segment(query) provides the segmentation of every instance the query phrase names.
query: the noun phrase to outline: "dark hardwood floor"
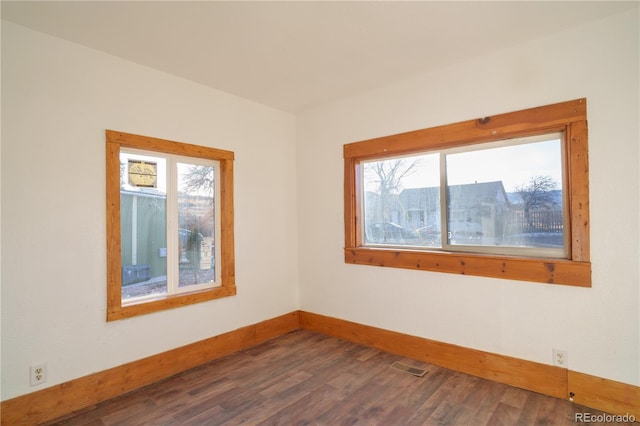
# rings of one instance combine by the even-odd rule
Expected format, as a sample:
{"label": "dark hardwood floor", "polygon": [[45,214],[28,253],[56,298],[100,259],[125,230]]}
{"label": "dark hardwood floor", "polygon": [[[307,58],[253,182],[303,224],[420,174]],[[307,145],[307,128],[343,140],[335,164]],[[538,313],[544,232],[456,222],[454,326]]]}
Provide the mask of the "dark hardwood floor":
{"label": "dark hardwood floor", "polygon": [[[338,425],[576,425],[575,413],[586,413],[594,417],[604,413],[565,401],[404,358],[334,338],[307,331],[296,331],[263,344],[220,359],[50,423],[50,425]],[[397,361],[426,370],[424,377],[417,377],[390,366]]]}

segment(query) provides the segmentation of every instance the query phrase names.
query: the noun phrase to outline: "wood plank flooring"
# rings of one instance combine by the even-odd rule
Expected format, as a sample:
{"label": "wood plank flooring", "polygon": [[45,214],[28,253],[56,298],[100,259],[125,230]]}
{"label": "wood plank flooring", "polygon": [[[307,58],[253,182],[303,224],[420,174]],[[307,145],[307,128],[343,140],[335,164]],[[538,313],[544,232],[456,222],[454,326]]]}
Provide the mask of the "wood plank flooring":
{"label": "wood plank flooring", "polygon": [[[594,417],[604,413],[565,401],[404,358],[331,337],[300,330],[251,348],[220,359],[50,423],[47,425],[207,425],[474,425],[576,425],[575,413],[586,413]],[[390,367],[396,361],[428,371],[422,378]]]}

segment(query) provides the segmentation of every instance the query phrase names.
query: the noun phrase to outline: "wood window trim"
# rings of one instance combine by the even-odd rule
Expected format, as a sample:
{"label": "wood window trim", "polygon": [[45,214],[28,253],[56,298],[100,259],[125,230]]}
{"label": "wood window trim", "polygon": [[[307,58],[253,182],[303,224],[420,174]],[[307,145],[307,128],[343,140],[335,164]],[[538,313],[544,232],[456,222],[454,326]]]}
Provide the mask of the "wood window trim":
{"label": "wood window trim", "polygon": [[[106,130],[106,152],[107,244],[107,321],[112,321],[206,301],[234,295],[236,294],[235,275],[234,236],[233,169],[234,152],[228,151],[110,130]],[[221,241],[221,264],[222,281],[221,286],[182,294],[161,296],[152,300],[134,304],[122,304],[121,293],[122,276],[121,271],[120,178],[120,165],[119,154],[121,148],[130,148],[184,156],[216,160],[220,162]]]}
{"label": "wood window trim", "polygon": [[[588,156],[587,100],[583,98],[576,100],[425,129],[351,143],[344,145],[344,177],[345,263],[381,266],[509,279],[554,284],[591,287],[591,273],[589,231],[589,181]],[[537,258],[404,249],[364,247],[361,240],[361,196],[362,184],[359,169],[362,161],[406,154],[457,147],[555,131],[565,132],[566,144],[566,165],[570,237],[569,259]]]}

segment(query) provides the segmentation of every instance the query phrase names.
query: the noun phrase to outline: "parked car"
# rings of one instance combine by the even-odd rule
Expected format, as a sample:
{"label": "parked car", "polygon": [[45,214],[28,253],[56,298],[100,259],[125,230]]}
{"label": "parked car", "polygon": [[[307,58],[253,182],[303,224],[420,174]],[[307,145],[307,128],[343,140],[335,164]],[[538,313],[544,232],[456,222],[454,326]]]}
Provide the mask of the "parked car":
{"label": "parked car", "polygon": [[421,243],[419,244],[432,247],[437,247],[441,246],[441,231],[434,225],[428,226],[416,229],[416,232]]}
{"label": "parked car", "polygon": [[369,226],[367,235],[368,241],[376,243],[406,243],[418,239],[418,235],[416,231],[407,229],[401,226],[391,222],[382,222],[380,223],[375,223]]}

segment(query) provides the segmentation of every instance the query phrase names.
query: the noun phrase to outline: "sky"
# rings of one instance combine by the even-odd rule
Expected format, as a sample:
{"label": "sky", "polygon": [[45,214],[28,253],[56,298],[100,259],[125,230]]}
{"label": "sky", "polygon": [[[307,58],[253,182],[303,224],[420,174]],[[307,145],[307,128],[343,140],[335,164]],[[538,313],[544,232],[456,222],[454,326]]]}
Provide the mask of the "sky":
{"label": "sky", "polygon": [[[534,176],[549,176],[558,183],[557,189],[561,189],[562,177],[562,143],[560,134],[548,135],[543,140],[539,137],[522,139],[516,145],[505,145],[514,142],[501,142],[471,146],[446,151],[447,183],[453,185],[498,181],[502,181],[506,192],[514,192],[518,186],[526,186]],[[403,179],[401,183],[402,189],[439,186],[439,167],[440,157],[438,153],[402,157],[408,166],[418,157],[419,164],[415,171]],[[365,172],[365,191],[377,191],[376,176]]]}

